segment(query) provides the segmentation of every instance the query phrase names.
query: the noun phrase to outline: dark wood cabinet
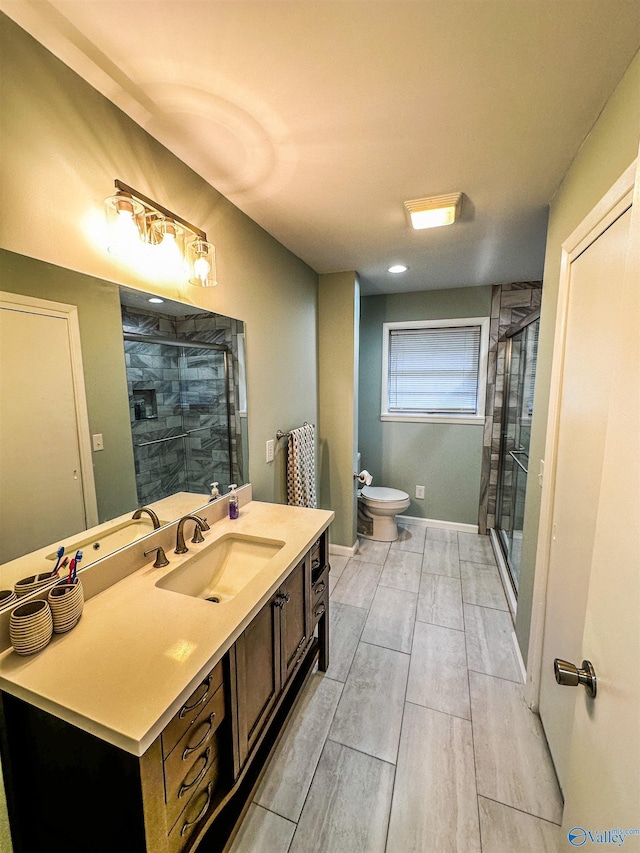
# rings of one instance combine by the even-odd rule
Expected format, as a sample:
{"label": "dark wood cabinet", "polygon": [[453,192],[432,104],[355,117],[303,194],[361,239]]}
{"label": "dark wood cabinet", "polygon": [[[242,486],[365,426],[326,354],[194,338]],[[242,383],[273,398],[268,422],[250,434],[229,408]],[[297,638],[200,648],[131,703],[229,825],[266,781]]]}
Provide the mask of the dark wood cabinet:
{"label": "dark wood cabinet", "polygon": [[275,595],[259,612],[245,631],[240,635],[235,644],[236,681],[237,689],[237,719],[240,765],[244,764],[248,755],[272,711],[280,692],[281,681],[279,665],[280,655],[279,616]]}
{"label": "dark wood cabinet", "polygon": [[309,559],[308,554],[298,565],[290,575],[280,589],[281,603],[278,608],[280,613],[281,677],[282,687],[286,684],[301,661],[309,641],[308,618],[308,608],[310,577]]}
{"label": "dark wood cabinet", "polygon": [[[328,668],[328,539],[325,531],[235,641],[230,650],[193,692],[140,759],[9,694],[0,692],[0,737],[10,815],[16,853],[46,850],[50,853],[106,853],[122,845],[132,853],[191,853],[201,844],[207,851],[221,852],[235,832],[296,701],[315,665]],[[69,816],[51,791],[69,791]]]}
{"label": "dark wood cabinet", "polygon": [[310,641],[309,633],[310,558],[306,555],[235,642],[239,754],[240,766],[244,765],[271,714],[278,699],[293,674],[304,658]]}

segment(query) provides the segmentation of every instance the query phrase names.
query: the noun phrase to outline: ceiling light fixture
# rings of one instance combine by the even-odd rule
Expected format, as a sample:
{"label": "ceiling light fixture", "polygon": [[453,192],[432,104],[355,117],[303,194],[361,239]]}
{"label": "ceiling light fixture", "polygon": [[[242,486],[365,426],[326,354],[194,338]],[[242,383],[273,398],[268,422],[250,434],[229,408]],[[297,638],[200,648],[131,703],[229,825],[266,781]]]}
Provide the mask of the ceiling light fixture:
{"label": "ceiling light fixture", "polygon": [[396,264],[389,267],[387,271],[393,274],[400,274],[408,271],[409,267],[403,264]]}
{"label": "ceiling light fixture", "polygon": [[455,220],[460,208],[462,193],[451,194],[405,201],[404,205],[409,215],[412,227],[416,230],[451,225]]}
{"label": "ceiling light fixture", "polygon": [[116,194],[106,199],[105,204],[109,235],[108,250],[124,262],[154,279],[165,278],[175,283],[188,280],[193,285],[207,287],[216,285],[215,247],[207,241],[206,233],[120,181],[115,180]]}

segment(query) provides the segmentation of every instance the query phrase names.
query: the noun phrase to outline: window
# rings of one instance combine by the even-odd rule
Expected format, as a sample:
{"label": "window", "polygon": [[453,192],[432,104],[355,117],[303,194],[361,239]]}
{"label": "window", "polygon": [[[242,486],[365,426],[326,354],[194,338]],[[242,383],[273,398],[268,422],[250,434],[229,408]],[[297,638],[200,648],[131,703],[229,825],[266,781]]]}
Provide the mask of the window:
{"label": "window", "polygon": [[484,422],[486,366],[488,347],[489,318],[468,318],[462,319],[384,323],[383,331],[382,420],[442,422],[475,424]]}

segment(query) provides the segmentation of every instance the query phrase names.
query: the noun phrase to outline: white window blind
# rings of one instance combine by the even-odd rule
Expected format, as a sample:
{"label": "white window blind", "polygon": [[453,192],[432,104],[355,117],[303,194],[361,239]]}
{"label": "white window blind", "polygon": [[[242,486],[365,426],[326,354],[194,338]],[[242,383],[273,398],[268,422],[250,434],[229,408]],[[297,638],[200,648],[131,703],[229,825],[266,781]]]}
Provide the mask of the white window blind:
{"label": "white window blind", "polygon": [[468,326],[458,327],[389,329],[388,347],[388,412],[459,414],[478,414],[478,395],[480,360],[481,326]]}

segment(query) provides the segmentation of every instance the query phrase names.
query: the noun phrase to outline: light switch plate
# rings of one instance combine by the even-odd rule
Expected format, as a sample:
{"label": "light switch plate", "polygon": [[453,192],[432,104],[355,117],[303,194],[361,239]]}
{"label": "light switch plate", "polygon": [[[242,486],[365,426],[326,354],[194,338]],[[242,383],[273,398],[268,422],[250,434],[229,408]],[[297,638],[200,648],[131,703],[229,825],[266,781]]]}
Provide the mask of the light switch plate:
{"label": "light switch plate", "polygon": [[425,486],[421,485],[416,485],[415,494],[416,499],[424,499],[425,497]]}
{"label": "light switch plate", "polygon": [[275,444],[274,440],[268,440],[266,443],[266,463],[274,462]]}
{"label": "light switch plate", "polygon": [[93,434],[92,437],[92,445],[94,451],[100,451],[104,450],[103,434]]}

